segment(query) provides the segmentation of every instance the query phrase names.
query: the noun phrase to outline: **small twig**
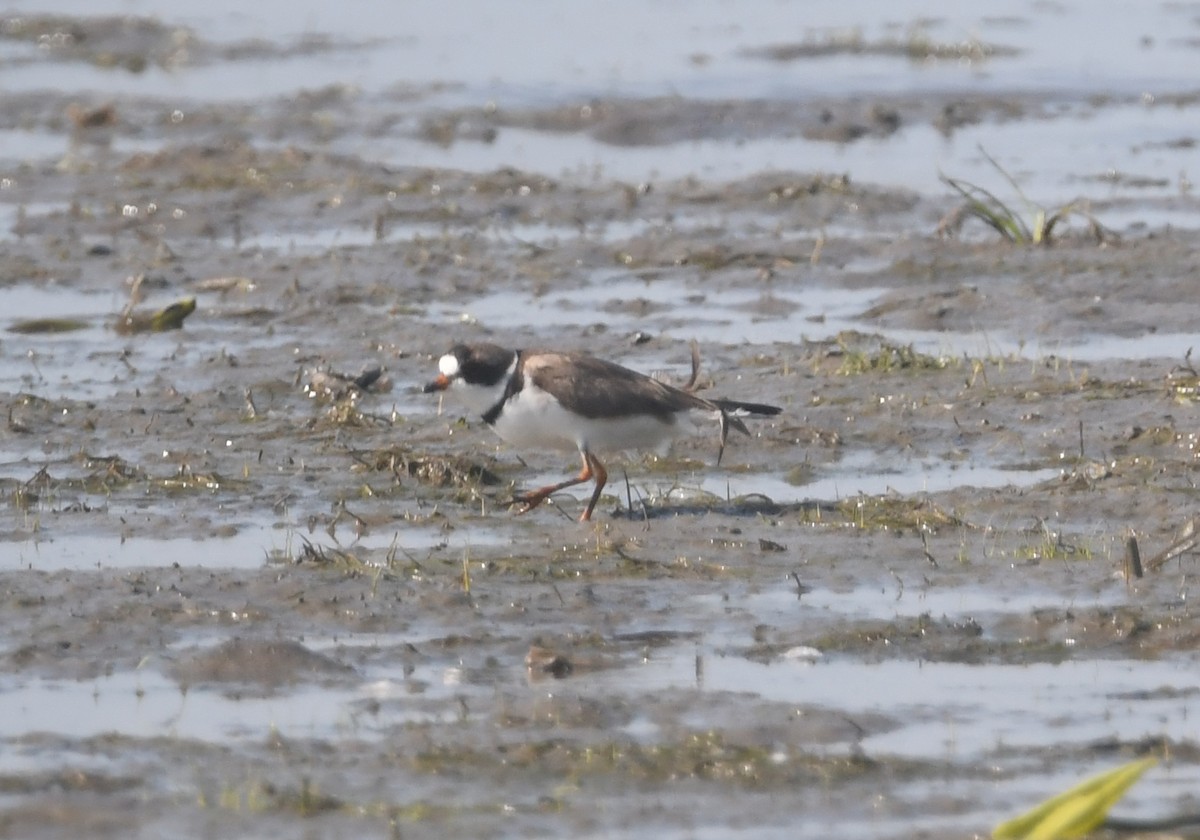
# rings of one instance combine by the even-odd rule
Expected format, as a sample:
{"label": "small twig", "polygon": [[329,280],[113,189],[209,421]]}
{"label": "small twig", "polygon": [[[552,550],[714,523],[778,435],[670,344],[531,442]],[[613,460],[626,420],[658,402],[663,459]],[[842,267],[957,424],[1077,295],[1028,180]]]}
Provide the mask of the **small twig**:
{"label": "small twig", "polygon": [[691,357],[691,375],[688,381],[681,389],[690,393],[695,392],[700,370],[700,356],[698,344],[694,338],[690,341]]}
{"label": "small twig", "polygon": [[923,528],[920,531],[924,555],[927,561],[935,568],[939,568],[939,565],[929,549],[927,533]]}
{"label": "small twig", "polygon": [[1145,833],[1170,832],[1173,834],[1180,829],[1190,829],[1200,827],[1200,813],[1192,813],[1143,820],[1108,817],[1101,827],[1124,833],[1128,832]]}
{"label": "small twig", "polygon": [[564,509],[552,495],[546,499],[553,506],[566,518],[573,521],[575,517]]}
{"label": "small twig", "polygon": [[1127,583],[1130,581],[1131,577],[1142,578],[1144,573],[1137,539],[1135,535],[1131,534],[1127,539],[1126,548],[1126,554],[1124,560],[1124,575]]}
{"label": "small twig", "polygon": [[797,598],[799,601],[803,595],[811,591],[811,588],[802,582],[797,572],[794,571],[790,573],[789,577],[795,582]]}
{"label": "small twig", "polygon": [[123,319],[129,317],[133,312],[136,306],[142,299],[141,288],[146,276],[142,273],[139,273],[128,280],[130,286],[129,295],[129,299],[121,314]]}
{"label": "small twig", "polygon": [[1200,540],[1196,533],[1195,518],[1192,518],[1185,524],[1171,544],[1144,564],[1145,568],[1150,571],[1156,571],[1170,561],[1195,547]]}

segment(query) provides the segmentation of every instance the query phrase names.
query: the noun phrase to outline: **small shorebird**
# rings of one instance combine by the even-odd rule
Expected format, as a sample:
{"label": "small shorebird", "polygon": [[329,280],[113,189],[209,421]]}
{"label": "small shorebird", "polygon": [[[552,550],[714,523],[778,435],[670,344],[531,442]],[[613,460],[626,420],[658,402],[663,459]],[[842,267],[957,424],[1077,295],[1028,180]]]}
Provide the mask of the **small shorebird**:
{"label": "small shorebird", "polygon": [[[782,411],[781,407],[716,398],[707,400],[686,389],[674,387],[619,365],[581,353],[540,350],[513,350],[488,343],[456,345],[438,360],[439,375],[424,387],[426,393],[447,391],[458,396],[506,441],[520,447],[545,447],[579,451],[583,467],[576,477],[514,497],[524,514],[560,490],[592,480],[596,487],[579,521],[588,521],[607,481],[607,471],[595,453],[636,449],[664,449],[676,436],[695,431],[697,415],[717,419],[720,433],[719,463],[730,427],[749,435],[741,415],[774,416]],[[699,359],[693,352],[693,384]]]}

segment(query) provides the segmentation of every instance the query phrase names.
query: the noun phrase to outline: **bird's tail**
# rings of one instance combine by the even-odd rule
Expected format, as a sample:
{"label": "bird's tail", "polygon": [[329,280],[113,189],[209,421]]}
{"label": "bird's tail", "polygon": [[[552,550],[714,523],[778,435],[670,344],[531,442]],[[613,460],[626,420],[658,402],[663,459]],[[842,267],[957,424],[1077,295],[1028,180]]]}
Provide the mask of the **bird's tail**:
{"label": "bird's tail", "polygon": [[764,404],[750,403],[724,399],[715,399],[710,401],[719,409],[720,437],[720,445],[717,462],[718,467],[722,458],[730,427],[748,436],[750,432],[740,417],[745,416],[774,416],[783,412],[781,407]]}
{"label": "bird's tail", "polygon": [[780,407],[766,404],[753,403],[717,398],[710,401],[724,412],[737,416],[774,416],[779,414],[784,410]]}

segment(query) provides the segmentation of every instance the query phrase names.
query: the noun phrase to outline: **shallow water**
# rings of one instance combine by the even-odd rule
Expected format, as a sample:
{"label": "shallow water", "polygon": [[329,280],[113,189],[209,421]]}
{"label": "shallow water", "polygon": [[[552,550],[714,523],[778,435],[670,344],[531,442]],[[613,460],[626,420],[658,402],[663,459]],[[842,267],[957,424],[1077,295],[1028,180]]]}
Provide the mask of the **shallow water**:
{"label": "shallow water", "polygon": [[[624,479],[628,479],[634,499],[634,517],[641,499],[678,504],[707,499],[728,501],[741,497],[764,497],[777,504],[786,505],[820,500],[839,501],[860,496],[872,497],[903,494],[939,493],[956,488],[1019,488],[1058,478],[1062,471],[1051,468],[1027,470],[972,463],[907,462],[886,466],[884,458],[872,453],[856,453],[821,471],[813,480],[796,484],[784,477],[757,474],[743,475],[708,468],[702,473],[676,472],[669,481],[640,475],[637,463],[625,467],[621,479],[611,472],[608,493],[623,499],[627,496]],[[566,477],[551,471],[522,477],[531,486],[547,486]],[[591,492],[575,491],[582,503]],[[731,461],[737,456],[730,452]]]}
{"label": "shallow water", "polygon": [[[893,660],[876,664],[785,658],[767,664],[689,650],[660,653],[622,672],[577,677],[566,693],[638,697],[680,688],[711,694],[734,691],[759,699],[852,716],[883,712],[907,721],[896,730],[864,739],[855,746],[880,755],[961,762],[981,761],[994,751],[1039,747],[1051,739],[1067,747],[1111,739],[1135,741],[1171,732],[1174,737],[1196,738],[1196,725],[1189,714],[1191,682],[1188,663],[1109,661],[1011,666],[989,666]],[[228,742],[263,739],[275,731],[285,738],[329,739],[348,735],[362,737],[395,725],[456,722],[463,715],[453,702],[459,695],[485,701],[498,685],[463,685],[455,668],[416,669],[407,679],[425,685],[418,698],[400,682],[368,678],[355,687],[298,686],[273,696],[228,695],[203,687],[186,688],[150,669],[80,682],[43,679],[11,683],[3,694],[4,724],[0,736],[10,739],[30,733],[49,733],[81,739],[111,733],[147,738],[161,736]],[[635,721],[628,731],[651,744],[659,734],[656,725]],[[498,682],[509,689],[524,683],[522,669],[514,669]],[[367,699],[384,702],[383,711],[368,715],[358,708]],[[23,757],[17,754],[2,769],[16,772]],[[535,684],[519,690],[535,695],[545,690]],[[1148,684],[1160,697],[1144,699]],[[372,638],[359,644],[387,643],[387,639]]]}
{"label": "shallow water", "polygon": [[[639,330],[662,333],[679,339],[740,344],[785,344],[805,340],[827,340],[846,331],[864,331],[870,324],[859,317],[887,291],[882,286],[855,289],[811,287],[791,290],[780,287],[715,289],[682,276],[640,280],[616,274],[597,278],[589,285],[560,295],[528,293],[511,290],[486,294],[461,306],[434,306],[429,315],[449,325],[463,320],[476,321],[488,329],[514,330],[534,319],[552,319],[559,325],[585,327],[601,321],[607,328],[632,333]],[[1017,358],[1055,356],[1076,360],[1182,358],[1195,341],[1192,333],[1156,332],[1138,336],[1117,336],[1098,331],[1068,338],[1015,334],[985,329],[960,332],[890,328],[884,333],[890,340],[932,354],[951,357],[1010,356]],[[648,314],[635,314],[615,305],[636,301],[650,309]]]}
{"label": "shallow water", "polygon": [[[560,26],[552,40],[541,37],[554,15],[532,27],[527,16],[499,15],[469,0],[441,16],[410,8],[336,13],[316,3],[274,14],[268,4],[249,11],[221,3],[184,11],[168,0],[141,0],[112,7],[56,2],[42,12],[145,15],[191,27],[199,36],[230,44],[257,37],[283,46],[314,35],[327,40],[331,47],[294,56],[149,68],[141,74],[102,73],[88,66],[32,60],[5,70],[9,90],[95,90],[111,96],[150,96],[173,102],[252,100],[341,85],[373,98],[399,84],[413,87],[428,110],[492,103],[541,106],[595,96],[811,100],[819,97],[961,91],[976,95],[1011,92],[1047,98],[1050,117],[962,127],[946,137],[925,126],[908,126],[887,140],[840,145],[794,138],[685,143],[666,156],[657,148],[613,148],[579,135],[505,130],[491,144],[456,143],[446,148],[396,137],[338,143],[337,149],[398,164],[486,171],[505,165],[555,175],[591,172],[631,182],[696,175],[719,181],[773,168],[849,172],[858,180],[927,192],[942,192],[938,173],[954,174],[1002,193],[1007,187],[995,172],[981,171],[980,143],[1016,176],[1034,201],[1057,203],[1077,197],[1079,179],[1114,172],[1163,178],[1155,190],[1108,188],[1103,197],[1177,195],[1192,163],[1188,145],[1170,145],[1191,133],[1188,109],[1169,104],[1169,94],[1186,93],[1193,54],[1179,32],[1187,13],[1172,4],[1037,7],[1021,0],[989,6],[987,15],[932,4],[925,12],[909,7],[901,20],[890,6],[873,2],[806,8],[796,21],[768,2],[732,9],[718,2],[691,4],[682,22],[672,4],[630,4]],[[1017,48],[1018,53],[979,61],[921,60],[853,54],[780,63],[746,56],[745,50],[781,44],[906,42],[923,38],[940,43],[982,42]],[[12,136],[8,156],[45,155],[47,142]],[[36,50],[19,44],[20,58],[35,58]],[[1088,38],[1074,37],[1085,17]],[[1194,205],[1179,222],[1195,221]]]}

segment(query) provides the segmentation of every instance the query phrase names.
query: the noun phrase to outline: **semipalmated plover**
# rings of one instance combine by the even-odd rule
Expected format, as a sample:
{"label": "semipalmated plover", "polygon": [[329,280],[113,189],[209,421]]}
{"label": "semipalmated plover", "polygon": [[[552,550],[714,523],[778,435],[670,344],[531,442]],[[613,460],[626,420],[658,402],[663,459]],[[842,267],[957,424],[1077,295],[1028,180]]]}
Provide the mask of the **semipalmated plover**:
{"label": "semipalmated plover", "polygon": [[695,414],[717,419],[720,433],[719,465],[729,428],[750,434],[739,415],[773,416],[781,413],[781,407],[722,399],[706,399],[611,362],[581,353],[544,350],[512,350],[488,343],[455,346],[438,360],[439,375],[424,387],[425,393],[448,391],[458,396],[508,443],[523,447],[549,447],[580,452],[583,467],[576,477],[516,496],[524,514],[558,491],[593,479],[596,487],[579,521],[589,520],[607,480],[607,472],[596,452],[649,449],[664,450],[675,437],[696,430]]}

